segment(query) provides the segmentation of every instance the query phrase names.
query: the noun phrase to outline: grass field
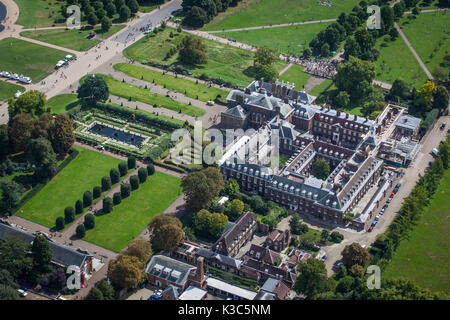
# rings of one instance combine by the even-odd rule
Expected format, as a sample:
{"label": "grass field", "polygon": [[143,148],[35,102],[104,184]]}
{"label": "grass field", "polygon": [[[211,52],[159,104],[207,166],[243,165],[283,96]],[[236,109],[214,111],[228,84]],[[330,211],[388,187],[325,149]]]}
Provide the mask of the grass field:
{"label": "grass field", "polygon": [[24,75],[32,78],[33,83],[37,83],[53,72],[56,63],[70,53],[50,48],[14,38],[8,38],[6,39],[0,40],[0,70],[4,70],[10,72]]}
{"label": "grass field", "polygon": [[175,78],[174,76],[166,74],[164,75],[160,72],[124,63],[121,63],[114,65],[114,69],[121,71],[130,76],[138,79],[142,79],[149,82],[154,82],[168,89],[177,91],[185,95],[194,99],[197,99],[206,102],[210,100],[215,100],[218,95],[224,98],[228,95],[228,91],[213,87],[208,87],[207,85],[200,83],[196,84],[195,82],[181,78]]}
{"label": "grass field", "polygon": [[269,25],[272,24],[278,24],[337,18],[341,12],[349,13],[353,7],[360,2],[357,0],[331,0],[332,6],[330,7],[318,4],[316,0],[242,0],[237,7],[231,7],[225,12],[218,15],[209,23],[202,28],[205,30],[217,30]]}
{"label": "grass field", "polygon": [[[315,86],[307,93],[314,96],[319,97],[322,92],[323,92],[332,84],[332,80],[328,79],[325,79],[323,82],[318,85]],[[331,89],[335,88],[333,86],[329,88]]]}
{"label": "grass field", "polygon": [[[393,41],[385,42],[382,37],[378,39],[375,48],[380,51],[380,55],[375,63],[376,67],[376,74],[375,79],[392,84],[396,79],[402,79],[407,82],[409,86],[413,86],[416,88],[420,87],[427,79],[426,75],[413,55],[406,45],[402,38],[399,35],[396,40],[392,42]],[[381,43],[386,43],[388,47],[382,47]]]}
{"label": "grass field", "polygon": [[132,191],[131,196],[122,200],[122,203],[114,207],[113,211],[108,214],[97,216],[95,228],[87,231],[86,236],[82,239],[113,251],[118,252],[125,248],[130,241],[141,233],[155,216],[163,212],[181,194],[180,179],[175,177],[158,172],[155,172],[146,182],[139,186],[139,189]]}
{"label": "grass field", "polygon": [[224,38],[236,40],[236,41],[259,47],[263,46],[267,46],[277,51],[278,52],[293,55],[301,55],[304,49],[308,47],[310,41],[314,38],[317,33],[326,28],[330,23],[318,23],[312,24],[262,29],[228,32],[214,33],[214,35]]}
{"label": "grass field", "polygon": [[109,89],[110,94],[122,97],[128,99],[131,97],[131,101],[138,101],[149,104],[153,106],[156,104],[156,106],[183,113],[192,116],[202,116],[207,112],[200,108],[173,100],[165,96],[151,92],[147,89],[141,88],[137,86],[122,82],[117,80],[112,77],[104,75],[97,75],[103,77]]}
{"label": "grass field", "polygon": [[402,241],[394,255],[391,261],[382,275],[386,278],[393,278],[404,277],[412,280],[422,287],[426,287],[434,291],[440,291],[448,295],[450,291],[450,263],[449,254],[450,250],[449,223],[450,207],[448,204],[448,197],[450,193],[450,170],[447,170],[437,190],[430,203],[425,209],[421,218],[410,234],[408,239]]}
{"label": "grass field", "polygon": [[24,26],[24,28],[45,27],[49,27],[53,25],[61,25],[66,21],[60,12],[61,6],[64,3],[60,1],[32,0],[14,0],[18,6],[20,11],[19,17],[16,23]]}
{"label": "grass field", "polygon": [[103,34],[100,27],[88,30],[70,30],[62,29],[48,30],[26,31],[20,33],[22,36],[57,45],[66,48],[78,51],[86,51],[98,44],[101,41],[94,39],[86,39],[86,36],[93,30],[100,38],[107,39],[112,35],[125,27],[125,25],[112,25],[109,31]]}
{"label": "grass field", "polygon": [[15,93],[19,90],[23,92],[24,90],[25,92],[25,88],[19,85],[13,83],[7,82],[0,80],[0,101],[6,100],[9,98],[13,97]]}
{"label": "grass field", "polygon": [[60,216],[64,216],[64,208],[68,206],[74,206],[76,201],[82,198],[84,192],[88,190],[92,191],[93,187],[101,185],[101,178],[109,173],[110,169],[117,166],[120,160],[102,154],[97,152],[78,147],[74,147],[80,152],[77,157],[73,160],[60,172],[41,190],[18,211],[17,215],[23,218],[50,228],[54,226],[56,218]]}
{"label": "grass field", "polygon": [[[422,13],[418,15],[416,19],[411,20],[404,17],[401,22],[402,30],[415,50],[430,72],[431,72],[442,63],[444,55],[450,50],[450,42],[449,38],[450,34],[450,13],[443,11],[445,12]],[[408,24],[402,24],[407,21],[411,21]]]}
{"label": "grass field", "polygon": [[[164,59],[171,48],[176,47],[187,33],[178,34],[175,29],[167,28],[163,32],[159,32],[155,37],[144,37],[123,51],[124,55],[128,58],[133,59],[142,63],[148,61],[168,66],[174,64],[181,65],[193,73],[194,77],[203,74],[209,77],[219,78],[237,85],[246,86],[254,79],[242,72],[253,64],[253,53],[249,51],[231,46],[208,40],[202,39],[208,49],[208,62],[204,65],[184,65],[178,61],[178,52],[165,61]],[[280,70],[286,65],[281,60],[276,64],[276,68]],[[173,40],[169,36],[171,31],[175,34]]]}
{"label": "grass field", "polygon": [[76,94],[60,94],[62,95],[58,95],[51,98],[47,101],[47,106],[51,107],[51,112],[54,114],[58,114],[65,113],[70,109],[75,106],[79,104],[79,101]]}
{"label": "grass field", "polygon": [[291,83],[294,83],[295,85],[296,90],[301,90],[303,85],[307,85],[306,84],[308,80],[311,76],[303,71],[305,67],[293,64],[287,71],[285,71],[280,77],[279,75],[279,80],[284,80],[285,82],[287,81]]}

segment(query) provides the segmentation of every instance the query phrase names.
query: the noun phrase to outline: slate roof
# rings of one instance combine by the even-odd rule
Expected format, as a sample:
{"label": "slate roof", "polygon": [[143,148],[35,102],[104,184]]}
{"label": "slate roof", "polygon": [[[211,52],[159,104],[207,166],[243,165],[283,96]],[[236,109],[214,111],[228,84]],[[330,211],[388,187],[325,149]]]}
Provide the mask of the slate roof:
{"label": "slate roof", "polygon": [[275,294],[263,291],[259,291],[257,295],[255,296],[254,300],[276,300],[276,296]]}
{"label": "slate roof", "polygon": [[238,105],[238,106],[230,108],[222,112],[224,114],[235,117],[241,119],[245,119],[248,113],[242,106]]}
{"label": "slate roof", "polygon": [[288,287],[281,281],[277,279],[272,278],[268,278],[261,288],[261,291],[265,291],[269,293],[276,294],[276,296],[280,299],[284,299],[286,295],[287,295],[289,291],[289,287]]}
{"label": "slate roof", "polygon": [[[87,257],[91,257],[93,256],[85,252],[81,252],[72,248],[63,245],[53,241],[49,241],[49,245],[52,252],[52,262],[64,266],[68,266],[73,265],[77,266],[81,268],[84,262]],[[22,238],[27,242],[30,243],[35,239],[35,235],[27,231],[25,231],[3,223],[0,223],[0,239],[5,241],[8,236],[18,236]]]}
{"label": "slate roof", "polygon": [[404,128],[410,130],[415,131],[420,124],[421,119],[414,117],[410,115],[401,115],[396,122],[395,125],[398,127]]}
{"label": "slate roof", "polygon": [[184,285],[186,281],[191,270],[196,270],[196,267],[169,257],[161,255],[154,255],[151,259],[146,268],[145,272],[153,275],[180,285]]}
{"label": "slate roof", "polygon": [[249,250],[246,254],[249,257],[259,261],[262,261],[269,264],[274,265],[276,261],[280,255],[277,253],[267,248],[262,247],[255,244],[252,244]]}
{"label": "slate roof", "polygon": [[178,299],[179,295],[179,288],[176,287],[170,284],[163,290],[162,295],[164,296],[168,296],[174,298],[175,300]]}
{"label": "slate roof", "polygon": [[208,260],[216,259],[219,262],[230,267],[235,268],[237,269],[242,263],[242,261],[234,258],[217,253],[207,249],[201,248],[197,250],[196,251],[195,253],[197,256],[201,256]]}

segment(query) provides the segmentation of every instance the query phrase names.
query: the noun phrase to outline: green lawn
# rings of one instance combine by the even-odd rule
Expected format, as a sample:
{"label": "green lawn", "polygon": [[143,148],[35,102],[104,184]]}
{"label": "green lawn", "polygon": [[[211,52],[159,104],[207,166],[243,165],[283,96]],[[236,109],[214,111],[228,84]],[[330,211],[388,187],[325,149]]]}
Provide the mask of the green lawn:
{"label": "green lawn", "polygon": [[[384,42],[384,37],[378,39],[375,48],[380,51],[380,55],[375,63],[376,67],[376,75],[375,79],[392,84],[396,79],[402,79],[407,82],[409,86],[413,86],[418,89],[427,79],[426,75],[413,55],[406,45],[402,38],[399,35],[396,40],[392,42]],[[384,43],[388,44],[385,48],[380,45]]]}
{"label": "green lawn", "polygon": [[45,27],[49,27],[54,24],[59,25],[65,23],[65,19],[62,15],[60,10],[63,3],[62,1],[31,0],[14,0],[18,6],[20,14],[18,19],[16,23],[24,26],[24,28]]}
{"label": "green lawn", "polygon": [[298,65],[293,64],[287,71],[286,71],[280,76],[279,77],[279,81],[284,80],[285,82],[287,81],[290,83],[294,83],[295,85],[296,90],[301,90],[303,85],[307,85],[306,84],[311,76],[303,71],[305,67]]}
{"label": "green lawn", "polygon": [[[319,97],[331,84],[332,86],[332,80],[328,79],[325,79],[323,82],[318,85],[315,86],[307,93],[313,96]],[[333,85],[330,89],[335,88]]]}
{"label": "green lawn", "polygon": [[269,25],[272,24],[278,24],[337,18],[341,12],[349,13],[353,7],[361,1],[355,0],[331,0],[332,6],[329,7],[318,4],[316,0],[242,0],[237,6],[228,8],[226,12],[221,13],[217,16],[209,23],[202,28],[205,30],[217,30]]}
{"label": "green lawn", "polygon": [[239,42],[257,46],[258,47],[267,46],[279,52],[294,55],[301,55],[301,54],[305,48],[309,47],[309,42],[314,38],[316,34],[325,29],[330,23],[318,23],[312,24],[262,29],[228,32],[214,33],[214,35],[224,38],[235,40]]}
{"label": "green lawn", "polygon": [[61,171],[41,190],[18,211],[17,215],[23,218],[50,228],[54,226],[56,218],[60,216],[64,216],[64,208],[68,206],[74,206],[76,201],[82,198],[84,192],[88,190],[92,192],[93,187],[101,185],[101,178],[109,173],[110,169],[117,166],[120,160],[97,152],[78,147],[74,147],[80,152],[77,157],[73,160]]}
{"label": "green lawn", "polygon": [[87,232],[83,240],[90,242],[113,251],[118,252],[125,248],[130,241],[141,233],[155,216],[163,212],[181,194],[180,179],[175,177],[158,172],[151,176],[136,190],[132,191],[131,196],[122,200],[122,203],[114,207],[113,211],[108,214],[97,216],[95,228]]}
{"label": "green lawn", "polygon": [[88,30],[78,30],[74,29],[70,30],[62,29],[48,30],[26,31],[20,33],[22,36],[56,45],[78,51],[86,51],[98,44],[101,41],[94,39],[87,39],[86,36],[93,30],[100,38],[106,39],[125,27],[125,25],[112,25],[109,31],[103,34],[100,27]]}
{"label": "green lawn", "polygon": [[50,98],[47,102],[47,106],[51,107],[51,112],[54,114],[58,114],[65,113],[70,109],[78,105],[79,101],[76,94],[61,94]]}
{"label": "green lawn", "polygon": [[[204,74],[208,77],[220,78],[231,83],[242,86],[247,86],[254,78],[242,72],[253,64],[253,52],[231,46],[208,40],[202,39],[208,49],[208,60],[207,64],[194,66],[188,65],[183,65],[178,60],[178,52],[165,61],[166,55],[172,47],[176,47],[187,33],[178,34],[175,29],[167,28],[163,32],[159,32],[155,37],[144,37],[123,51],[124,55],[128,58],[133,59],[142,63],[148,61],[168,66],[173,64],[180,65],[192,72],[194,77]],[[286,64],[280,61],[276,66],[279,71]],[[173,39],[169,37],[171,30],[174,35]]]}
{"label": "green lawn", "polygon": [[13,97],[15,93],[19,90],[23,92],[24,90],[25,92],[25,88],[19,85],[17,85],[13,83],[7,82],[0,80],[0,101],[6,100],[9,98]]}
{"label": "green lawn", "polygon": [[14,38],[7,38],[0,41],[0,70],[4,70],[13,73],[22,74],[31,78],[34,84],[38,82],[46,77],[54,71],[55,64],[69,54],[68,52],[61,51]]}
{"label": "green lawn", "polygon": [[[445,10],[444,12],[422,13],[418,15],[416,19],[411,20],[404,17],[401,22],[402,30],[417,53],[430,72],[431,72],[442,63],[444,55],[450,50],[450,42],[449,38],[450,34],[450,15]],[[409,21],[406,25],[402,23]]]}
{"label": "green lawn", "polygon": [[109,76],[99,74],[98,76],[102,76],[108,86],[110,94],[122,97],[128,99],[131,97],[131,101],[138,101],[149,104],[153,106],[156,104],[157,106],[186,114],[192,116],[202,116],[207,112],[203,109],[173,100],[165,96],[159,94],[153,93],[147,89],[119,81]]}
{"label": "green lawn", "polygon": [[183,94],[186,92],[186,96],[206,102],[210,100],[215,100],[218,95],[224,98],[228,95],[228,91],[213,87],[208,87],[207,85],[200,83],[196,84],[195,82],[181,78],[175,78],[174,76],[166,74],[164,75],[160,72],[136,66],[124,63],[120,63],[115,65],[114,64],[114,69],[121,71],[130,76],[138,79],[142,79],[149,82],[154,82],[171,90],[175,90]]}
{"label": "green lawn", "polygon": [[448,295],[450,288],[450,263],[449,254],[450,250],[449,223],[450,209],[448,198],[450,191],[450,170],[447,170],[437,190],[430,203],[425,209],[421,218],[410,234],[408,239],[402,241],[383,274],[384,278],[393,278],[404,277],[412,280],[422,287],[426,287],[433,291],[440,291]]}

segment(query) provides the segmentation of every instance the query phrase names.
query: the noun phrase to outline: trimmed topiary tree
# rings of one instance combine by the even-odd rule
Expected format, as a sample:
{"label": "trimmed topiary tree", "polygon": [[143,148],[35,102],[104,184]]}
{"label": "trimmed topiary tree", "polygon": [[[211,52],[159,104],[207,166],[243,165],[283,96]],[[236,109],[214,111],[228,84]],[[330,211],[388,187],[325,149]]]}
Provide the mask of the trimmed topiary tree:
{"label": "trimmed topiary tree", "polygon": [[105,191],[109,190],[111,187],[111,178],[108,176],[103,176],[101,180],[102,190]]}
{"label": "trimmed topiary tree", "polygon": [[137,175],[134,175],[130,177],[130,180],[131,190],[135,190],[139,188],[139,179]]}
{"label": "trimmed topiary tree", "polygon": [[113,204],[116,205],[120,204],[122,200],[122,197],[120,192],[116,192],[118,193],[114,193],[113,196]]}
{"label": "trimmed topiary tree", "polygon": [[77,200],[75,204],[75,210],[76,214],[81,214],[83,211],[83,202],[81,200]]}
{"label": "trimmed topiary tree", "polygon": [[138,171],[139,182],[142,183],[146,181],[148,176],[148,172],[147,171],[145,168],[140,168]]}
{"label": "trimmed topiary tree", "polygon": [[85,229],[93,229],[95,226],[95,218],[93,214],[89,214],[89,213],[85,215],[84,223]]}
{"label": "trimmed topiary tree", "polygon": [[100,197],[102,193],[102,188],[99,186],[97,186],[93,188],[93,198],[96,199]]}
{"label": "trimmed topiary tree", "polygon": [[77,226],[76,231],[76,236],[79,238],[83,238],[85,236],[86,230],[85,226],[82,224],[81,224]]}
{"label": "trimmed topiary tree", "polygon": [[70,223],[70,222],[74,221],[75,217],[75,211],[73,207],[69,206],[65,208],[64,213],[64,219],[66,223]]}
{"label": "trimmed topiary tree", "polygon": [[119,170],[120,176],[125,176],[127,174],[128,168],[127,164],[126,162],[122,162],[118,164],[118,168]]}
{"label": "trimmed topiary tree", "polygon": [[113,208],[113,203],[111,198],[109,197],[105,197],[103,200],[103,209],[102,207],[103,213],[108,213],[112,212]]}
{"label": "trimmed topiary tree", "polygon": [[62,230],[64,227],[65,223],[65,219],[62,217],[58,217],[55,222],[56,230]]}
{"label": "trimmed topiary tree", "polygon": [[83,206],[86,207],[90,206],[92,204],[93,196],[92,198],[92,193],[90,191],[86,191],[83,195]]}
{"label": "trimmed topiary tree", "polygon": [[118,169],[114,168],[113,167],[110,171],[110,176],[112,185],[113,184],[118,183],[120,180],[120,173]]}
{"label": "trimmed topiary tree", "polygon": [[136,158],[134,156],[130,156],[130,158],[129,156],[127,161],[128,167],[128,169],[132,169],[133,167],[133,170],[136,166]]}
{"label": "trimmed topiary tree", "polygon": [[148,164],[147,167],[147,172],[149,176],[154,174],[155,170],[154,165],[152,164]]}
{"label": "trimmed topiary tree", "polygon": [[131,191],[131,185],[129,183],[125,183],[121,185],[121,195],[122,199],[127,198],[129,195],[130,197]]}

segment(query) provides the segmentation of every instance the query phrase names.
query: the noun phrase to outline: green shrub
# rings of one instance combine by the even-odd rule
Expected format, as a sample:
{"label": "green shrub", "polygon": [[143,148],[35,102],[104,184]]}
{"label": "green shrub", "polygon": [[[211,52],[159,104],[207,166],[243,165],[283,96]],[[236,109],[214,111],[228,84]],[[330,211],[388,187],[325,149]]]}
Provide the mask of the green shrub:
{"label": "green shrub", "polygon": [[93,214],[89,214],[89,213],[85,215],[84,223],[85,229],[93,229],[95,226],[95,218]]}
{"label": "green shrub", "polygon": [[64,227],[65,223],[65,219],[62,217],[58,217],[55,222],[56,230],[62,230]]}
{"label": "green shrub", "polygon": [[136,158],[132,156],[130,156],[130,158],[129,156],[127,160],[128,168],[129,169],[134,169],[136,166]]}
{"label": "green shrub", "polygon": [[93,188],[93,198],[96,199],[100,197],[102,192],[102,188],[99,186],[97,186]]}
{"label": "green shrub", "polygon": [[81,200],[77,200],[75,204],[75,210],[76,214],[81,214],[83,211],[83,202]]}
{"label": "green shrub", "polygon": [[64,213],[64,219],[66,223],[69,223],[75,220],[75,211],[73,207],[69,206],[65,208]]}
{"label": "green shrub", "polygon": [[130,180],[131,190],[135,190],[139,188],[139,179],[137,175],[134,175],[130,177]]}
{"label": "green shrub", "polygon": [[344,236],[340,233],[336,231],[335,231],[330,234],[330,239],[332,242],[339,243],[344,239]]}
{"label": "green shrub", "polygon": [[147,172],[149,176],[154,174],[155,170],[155,169],[153,164],[149,164],[148,166],[147,164]]}
{"label": "green shrub", "polygon": [[102,190],[105,191],[109,190],[111,187],[111,178],[108,176],[103,176],[101,180]]}
{"label": "green shrub", "polygon": [[91,192],[90,191],[86,191],[83,195],[83,206],[86,207],[90,206],[92,203],[93,197]]}
{"label": "green shrub", "polygon": [[118,183],[120,180],[120,174],[118,170],[119,169],[113,168],[110,171],[110,173],[111,183],[114,184]]}
{"label": "green shrub", "polygon": [[131,193],[131,185],[129,183],[125,183],[121,185],[121,187],[120,191],[122,199],[129,197]]}
{"label": "green shrub", "polygon": [[112,212],[113,208],[113,203],[111,198],[109,197],[105,197],[103,200],[103,207],[102,209],[103,213],[108,213]]}
{"label": "green shrub", "polygon": [[141,168],[138,170],[139,182],[141,183],[145,182],[147,180],[148,174],[147,170],[145,168]]}
{"label": "green shrub", "polygon": [[76,236],[79,238],[83,238],[85,236],[86,230],[85,226],[82,224],[81,224],[77,226],[76,231]]}
{"label": "green shrub", "polygon": [[120,204],[122,200],[122,197],[120,192],[117,192],[113,194],[113,204],[116,205]]}
{"label": "green shrub", "polygon": [[126,162],[123,162],[119,163],[118,167],[120,175],[120,176],[124,176],[126,175],[128,170],[127,164]]}

